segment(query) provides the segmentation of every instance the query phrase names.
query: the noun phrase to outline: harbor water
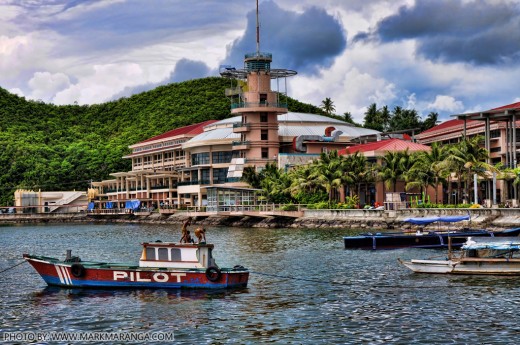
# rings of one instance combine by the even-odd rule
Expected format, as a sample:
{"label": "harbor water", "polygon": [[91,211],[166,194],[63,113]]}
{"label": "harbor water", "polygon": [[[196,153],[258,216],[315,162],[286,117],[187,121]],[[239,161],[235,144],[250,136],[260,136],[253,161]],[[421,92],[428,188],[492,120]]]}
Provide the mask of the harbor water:
{"label": "harbor water", "polygon": [[[54,288],[48,287],[28,263],[24,263],[0,274],[0,332],[174,332],[176,344],[476,344],[516,344],[520,336],[520,326],[517,321],[520,304],[520,278],[430,275],[415,274],[398,264],[397,259],[445,257],[443,250],[404,249],[389,251],[344,250],[342,237],[356,233],[352,230],[233,228],[208,228],[207,241],[215,244],[214,256],[221,267],[244,266],[252,270],[247,289],[216,291],[180,290],[87,290]],[[179,241],[180,229],[164,225],[65,225],[11,226],[0,227],[0,272],[19,263],[24,253],[64,258],[67,249],[84,260],[110,262],[138,263],[141,241]]]}

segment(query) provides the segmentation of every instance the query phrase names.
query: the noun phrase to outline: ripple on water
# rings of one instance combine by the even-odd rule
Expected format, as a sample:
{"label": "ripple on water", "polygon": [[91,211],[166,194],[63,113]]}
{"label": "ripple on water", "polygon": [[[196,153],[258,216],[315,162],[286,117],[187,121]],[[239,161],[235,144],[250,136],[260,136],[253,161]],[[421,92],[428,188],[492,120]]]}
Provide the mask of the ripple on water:
{"label": "ripple on water", "polygon": [[[216,245],[215,256],[221,266],[243,265],[252,271],[248,289],[224,291],[107,290],[73,290],[47,287],[30,266],[25,264],[0,275],[1,297],[0,331],[29,330],[58,331],[64,330],[99,331],[174,331],[177,343],[218,343],[357,344],[382,344],[515,343],[520,333],[515,310],[520,302],[520,282],[517,278],[432,276],[415,274],[398,265],[397,258],[422,258],[433,255],[443,255],[441,251],[408,250],[386,251],[343,250],[342,236],[353,230],[209,228],[208,239]],[[64,258],[66,248],[86,260],[137,262],[142,241],[177,240],[180,232],[173,226],[116,224],[112,225],[61,225],[0,227],[3,250],[0,254],[0,270],[18,263],[23,252]]]}

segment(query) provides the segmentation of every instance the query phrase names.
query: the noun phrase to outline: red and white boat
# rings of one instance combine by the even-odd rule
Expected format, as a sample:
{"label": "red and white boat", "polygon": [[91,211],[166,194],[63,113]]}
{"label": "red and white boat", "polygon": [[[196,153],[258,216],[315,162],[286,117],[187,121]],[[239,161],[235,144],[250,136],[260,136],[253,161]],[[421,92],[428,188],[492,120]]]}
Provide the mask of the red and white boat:
{"label": "red and white boat", "polygon": [[232,268],[221,268],[217,266],[212,255],[214,245],[203,243],[199,244],[164,242],[159,242],[144,243],[141,257],[138,265],[126,264],[82,261],[77,257],[72,257],[69,249],[65,260],[47,257],[24,254],[23,256],[35,269],[48,285],[72,288],[159,288],[168,289],[191,288],[202,288],[206,289],[246,287],[250,271],[241,266],[236,266]]}

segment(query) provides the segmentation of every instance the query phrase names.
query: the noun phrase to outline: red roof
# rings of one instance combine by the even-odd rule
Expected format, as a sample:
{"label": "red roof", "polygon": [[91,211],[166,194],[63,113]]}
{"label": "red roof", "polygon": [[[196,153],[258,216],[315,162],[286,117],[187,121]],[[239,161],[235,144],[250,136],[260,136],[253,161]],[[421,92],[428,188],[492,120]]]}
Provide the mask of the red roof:
{"label": "red roof", "polygon": [[[455,128],[459,126],[463,127],[464,121],[465,120],[451,119],[453,120],[449,120],[431,128],[420,133],[419,136],[422,136],[423,134],[437,131],[451,128]],[[481,122],[474,120],[467,120],[466,122],[467,126],[474,123],[477,124],[481,124]]]}
{"label": "red roof", "polygon": [[490,112],[502,110],[511,109],[519,109],[520,107],[520,102],[515,102],[517,103],[514,103],[507,105],[496,108],[494,108],[488,111]]}
{"label": "red roof", "polygon": [[144,143],[178,136],[183,135],[187,135],[189,134],[194,136],[203,133],[203,127],[218,121],[219,120],[210,120],[203,122],[182,127],[177,128],[164,133],[145,140],[131,146],[138,145]]}
{"label": "red roof", "polygon": [[338,154],[342,155],[349,154],[357,152],[380,151],[406,151],[407,149],[411,152],[416,151],[429,151],[430,147],[426,145],[416,143],[395,138],[386,140],[357,145],[338,151]]}

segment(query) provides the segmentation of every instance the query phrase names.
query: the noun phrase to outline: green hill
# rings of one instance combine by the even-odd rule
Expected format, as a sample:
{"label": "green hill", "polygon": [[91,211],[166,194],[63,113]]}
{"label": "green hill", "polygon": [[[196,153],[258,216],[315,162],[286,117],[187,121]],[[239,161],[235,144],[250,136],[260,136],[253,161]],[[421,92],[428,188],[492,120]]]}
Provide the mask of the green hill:
{"label": "green hill", "polygon": [[[86,106],[71,105],[61,106],[26,100],[0,88],[0,206],[12,205],[14,191],[18,188],[40,190],[86,190],[90,180],[98,181],[109,178],[109,173],[131,170],[130,160],[121,158],[130,152],[127,146],[175,128],[211,119],[223,119],[230,116],[230,103],[224,94],[224,89],[231,86],[229,80],[217,77],[212,77],[171,84],[129,97],[101,104]],[[320,108],[288,98],[289,111],[300,112],[323,113]]]}

